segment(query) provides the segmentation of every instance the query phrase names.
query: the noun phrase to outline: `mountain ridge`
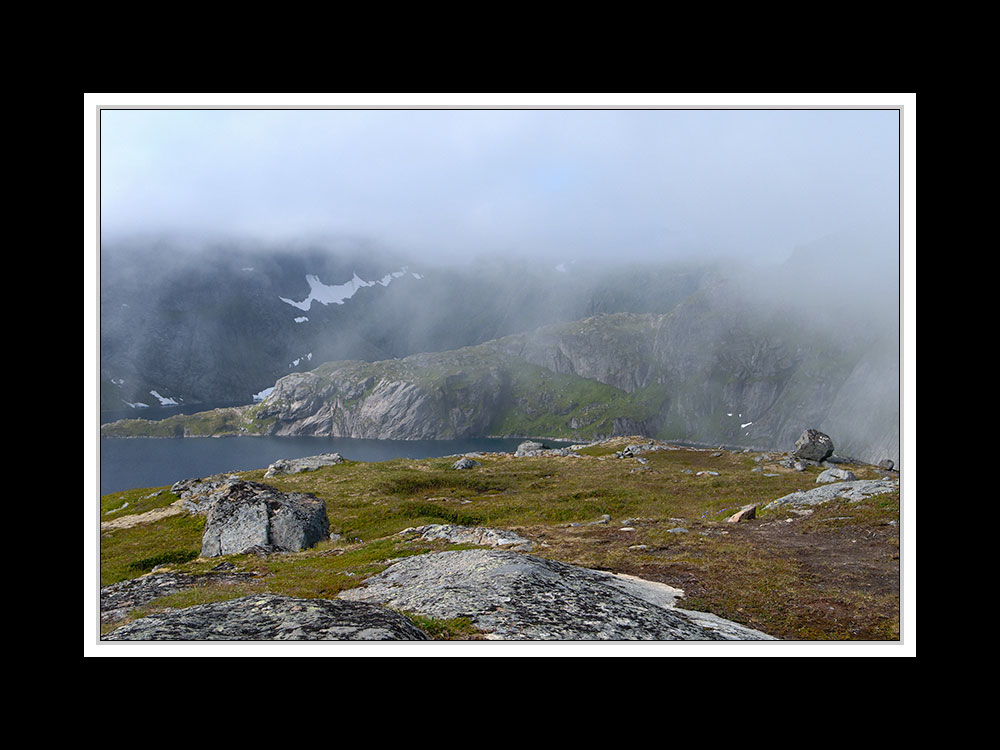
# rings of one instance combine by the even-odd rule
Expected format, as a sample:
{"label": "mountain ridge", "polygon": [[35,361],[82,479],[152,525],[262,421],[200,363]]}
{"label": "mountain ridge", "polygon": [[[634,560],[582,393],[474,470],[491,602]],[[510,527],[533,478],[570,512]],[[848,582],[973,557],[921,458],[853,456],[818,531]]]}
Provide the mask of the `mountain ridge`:
{"label": "mountain ridge", "polygon": [[828,341],[809,346],[809,340],[758,330],[699,300],[665,314],[613,313],[545,326],[529,334],[516,334],[470,347],[376,362],[354,360],[327,362],[310,371],[281,377],[262,403],[214,412],[223,419],[206,422],[206,414],[172,417],[155,424],[136,419],[104,426],[103,435],[158,434],[166,436],[217,434],[319,435],[383,439],[446,439],[489,436],[522,437],[543,435],[574,440],[588,440],[639,433],[665,439],[681,439],[769,448],[790,444],[807,426],[833,433],[842,452],[873,462],[887,457],[898,463],[898,419],[875,420],[875,428],[855,434],[839,410],[849,407],[852,415],[892,413],[892,403],[856,402],[850,386],[872,368],[868,358],[851,356]]}

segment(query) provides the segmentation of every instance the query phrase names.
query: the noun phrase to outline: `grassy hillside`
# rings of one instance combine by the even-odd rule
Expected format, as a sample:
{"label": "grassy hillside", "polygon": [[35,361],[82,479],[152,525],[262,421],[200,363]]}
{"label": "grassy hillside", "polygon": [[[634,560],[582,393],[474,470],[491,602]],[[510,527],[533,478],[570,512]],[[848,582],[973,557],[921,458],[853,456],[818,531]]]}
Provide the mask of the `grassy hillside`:
{"label": "grassy hillside", "polygon": [[[331,529],[341,537],[304,552],[266,556],[236,555],[222,558],[240,570],[262,573],[253,582],[232,586],[205,586],[162,598],[132,614],[235,597],[258,591],[308,597],[329,597],[356,585],[400,557],[461,547],[396,536],[404,528],[433,523],[502,527],[516,531],[534,542],[533,554],[583,566],[626,573],[676,586],[687,592],[681,606],[711,612],[786,639],[896,640],[899,636],[899,493],[878,496],[859,503],[830,502],[803,516],[786,509],[762,512],[755,521],[730,525],[724,520],[744,504],[765,503],[796,490],[815,487],[816,467],[798,473],[776,465],[773,455],[678,449],[643,454],[646,463],[613,455],[633,439],[615,439],[581,450],[583,457],[516,458],[507,453],[481,456],[481,466],[463,472],[449,468],[455,459],[395,460],[378,463],[348,462],[309,473],[265,480],[281,490],[312,492],[325,500]],[[107,528],[101,534],[101,584],[105,585],[144,574],[160,564],[173,571],[206,572],[222,561],[200,559],[202,517],[178,515],[126,528]],[[143,488],[101,498],[102,522],[163,508],[176,498],[165,488]],[[422,623],[438,638],[475,638],[462,623]],[[874,466],[850,466],[859,479],[879,476]],[[262,482],[264,468],[239,475]]]}

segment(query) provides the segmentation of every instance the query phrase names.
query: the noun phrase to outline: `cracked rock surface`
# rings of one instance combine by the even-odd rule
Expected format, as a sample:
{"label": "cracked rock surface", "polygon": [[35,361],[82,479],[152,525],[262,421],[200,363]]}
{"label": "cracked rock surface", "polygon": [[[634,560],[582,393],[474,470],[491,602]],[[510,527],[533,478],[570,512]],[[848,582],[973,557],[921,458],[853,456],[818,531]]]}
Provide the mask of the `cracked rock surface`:
{"label": "cracked rock surface", "polygon": [[677,609],[672,605],[680,592],[667,586],[557,562],[517,552],[498,550],[465,550],[423,555],[402,559],[361,586],[340,593],[341,600],[376,602],[395,609],[441,619],[465,617],[494,640],[770,640],[769,635],[709,614]]}
{"label": "cracked rock surface", "polygon": [[104,636],[101,640],[158,641],[207,641],[226,640],[245,641],[322,640],[353,641],[430,640],[428,636],[405,617],[380,606],[357,602],[296,598],[274,595],[253,595],[227,601],[212,603],[151,615],[118,628]]}
{"label": "cracked rock surface", "polygon": [[236,481],[225,484],[214,493],[214,499],[207,513],[200,556],[209,557],[242,553],[252,549],[260,549],[272,552],[295,552],[311,547],[329,536],[329,525],[325,503],[314,495],[303,493],[285,493],[267,485],[245,481]]}
{"label": "cracked rock surface", "polygon": [[841,498],[853,502],[860,501],[867,497],[899,490],[899,480],[872,480],[840,481],[831,483],[811,490],[792,493],[772,501],[766,505],[764,509],[771,509],[784,505],[789,505],[794,507],[816,505],[835,499]]}
{"label": "cracked rock surface", "polygon": [[506,547],[516,550],[530,551],[533,546],[532,542],[516,533],[508,530],[483,527],[471,527],[442,524],[431,524],[413,528],[408,528],[398,533],[402,536],[417,536],[425,540],[433,540],[438,539],[457,544],[463,543],[494,547]]}

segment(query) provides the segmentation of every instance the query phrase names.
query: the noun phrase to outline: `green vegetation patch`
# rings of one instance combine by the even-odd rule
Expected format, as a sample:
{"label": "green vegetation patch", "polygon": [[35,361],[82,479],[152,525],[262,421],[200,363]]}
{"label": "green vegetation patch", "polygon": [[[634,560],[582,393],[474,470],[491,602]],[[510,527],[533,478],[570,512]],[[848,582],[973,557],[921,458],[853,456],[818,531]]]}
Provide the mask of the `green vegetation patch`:
{"label": "green vegetation patch", "polygon": [[156,567],[161,565],[185,563],[198,557],[198,552],[194,550],[177,550],[173,551],[160,553],[149,557],[134,561],[128,564],[129,570],[143,573],[152,571]]}
{"label": "green vegetation patch", "polygon": [[479,629],[466,617],[462,617],[447,619],[437,619],[410,612],[400,612],[405,616],[415,625],[426,633],[434,640],[448,641],[459,640],[485,640],[485,633]]}
{"label": "green vegetation patch", "polygon": [[141,575],[146,562],[161,555],[180,555],[192,553],[196,556],[200,553],[205,520],[203,516],[182,516],[172,516],[153,523],[140,525],[130,528],[102,532],[100,542],[101,585],[104,586]]}
{"label": "green vegetation patch", "polygon": [[137,514],[168,506],[179,499],[169,488],[143,488],[111,493],[101,496],[100,501],[101,521],[107,521],[129,515]]}
{"label": "green vegetation patch", "polygon": [[[136,576],[160,563],[180,572],[205,572],[225,559],[241,570],[261,573],[250,589],[294,596],[329,598],[360,583],[401,557],[466,547],[398,536],[402,529],[432,523],[499,527],[516,531],[536,543],[533,554],[593,568],[622,572],[679,586],[686,594],[681,606],[706,610],[783,638],[892,640],[898,636],[898,547],[899,492],[873,497],[860,503],[830,502],[803,516],[785,508],[763,512],[763,506],[782,495],[815,487],[816,467],[803,472],[776,470],[746,454],[680,448],[643,453],[646,463],[612,457],[614,452],[643,438],[627,437],[584,450],[585,457],[482,455],[475,470],[451,470],[454,458],[400,459],[375,463],[348,462],[311,472],[263,480],[285,492],[311,492],[325,501],[331,530],[341,538],[295,554],[197,559],[205,519],[197,516],[175,516],[150,524],[105,532],[101,539],[101,585]],[[427,622],[420,626],[437,638],[475,638],[464,622]],[[175,602],[242,596],[248,589],[241,585],[181,594]],[[128,498],[137,503],[153,490],[139,490],[102,497],[102,508],[117,507]],[[757,520],[729,525],[723,520],[745,504],[758,504]],[[247,479],[261,481],[265,470],[241,473]],[[161,504],[169,499],[159,495],[145,501]],[[850,467],[860,477],[869,467]]]}

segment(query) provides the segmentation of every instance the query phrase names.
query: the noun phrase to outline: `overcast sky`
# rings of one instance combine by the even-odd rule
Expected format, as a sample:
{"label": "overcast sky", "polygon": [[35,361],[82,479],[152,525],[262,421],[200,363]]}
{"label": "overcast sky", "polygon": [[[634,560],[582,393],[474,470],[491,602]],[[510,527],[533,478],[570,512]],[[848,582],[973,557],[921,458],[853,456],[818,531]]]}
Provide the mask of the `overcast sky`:
{"label": "overcast sky", "polygon": [[501,252],[571,258],[717,253],[764,259],[784,258],[796,246],[859,228],[880,238],[879,250],[894,260],[899,206],[899,114],[894,110],[649,110],[103,110],[100,121],[101,221],[105,238],[133,232],[200,232],[268,239],[293,239],[320,233],[364,237],[406,254],[445,257]]}

